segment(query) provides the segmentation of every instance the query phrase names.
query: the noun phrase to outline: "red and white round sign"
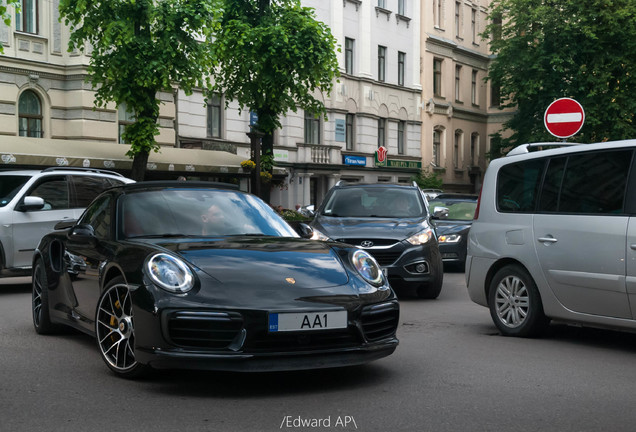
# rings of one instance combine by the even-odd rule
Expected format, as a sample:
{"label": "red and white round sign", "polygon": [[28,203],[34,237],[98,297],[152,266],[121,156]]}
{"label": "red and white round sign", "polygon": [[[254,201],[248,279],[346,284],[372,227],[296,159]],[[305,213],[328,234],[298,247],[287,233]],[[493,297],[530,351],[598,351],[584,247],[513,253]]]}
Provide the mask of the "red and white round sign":
{"label": "red and white round sign", "polygon": [[580,103],[573,99],[569,98],[560,98],[551,103],[544,113],[544,124],[549,133],[558,138],[567,138],[572,136],[579,132],[583,125],[585,118],[585,114],[583,108]]}

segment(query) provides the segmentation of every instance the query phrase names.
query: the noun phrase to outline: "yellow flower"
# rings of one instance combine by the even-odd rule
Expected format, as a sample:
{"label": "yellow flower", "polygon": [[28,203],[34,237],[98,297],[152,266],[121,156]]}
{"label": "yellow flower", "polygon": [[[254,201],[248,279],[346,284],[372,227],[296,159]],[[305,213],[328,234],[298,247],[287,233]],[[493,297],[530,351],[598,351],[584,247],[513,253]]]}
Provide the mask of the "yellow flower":
{"label": "yellow flower", "polygon": [[255,167],[255,162],[250,159],[246,160],[245,160],[240,163],[241,167],[247,170],[253,170]]}

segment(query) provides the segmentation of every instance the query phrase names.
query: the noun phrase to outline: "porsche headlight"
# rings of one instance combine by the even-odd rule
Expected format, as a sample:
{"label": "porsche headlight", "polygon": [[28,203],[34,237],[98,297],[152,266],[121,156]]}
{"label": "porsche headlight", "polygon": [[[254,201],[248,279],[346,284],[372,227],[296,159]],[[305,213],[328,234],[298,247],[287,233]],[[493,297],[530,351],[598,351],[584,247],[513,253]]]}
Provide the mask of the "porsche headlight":
{"label": "porsche headlight", "polygon": [[406,239],[406,241],[413,245],[420,245],[425,244],[429,242],[433,236],[433,233],[431,229],[426,229]]}
{"label": "porsche headlight", "polygon": [[441,243],[458,243],[461,239],[461,235],[453,234],[449,234],[451,235],[443,235],[439,236],[438,241]]}
{"label": "porsche headlight", "polygon": [[330,241],[331,239],[326,235],[319,231],[314,228],[313,231],[312,237],[310,238],[311,240],[326,241]]}
{"label": "porsche headlight", "polygon": [[150,258],[147,262],[147,271],[152,281],[160,287],[168,291],[175,293],[184,293],[192,289],[194,282],[194,278],[192,273],[188,266],[180,259],[171,255],[163,253],[158,253]]}
{"label": "porsche headlight", "polygon": [[351,262],[360,275],[368,282],[373,285],[378,286],[383,284],[384,280],[381,268],[373,257],[365,251],[361,250],[356,250],[351,255]]}

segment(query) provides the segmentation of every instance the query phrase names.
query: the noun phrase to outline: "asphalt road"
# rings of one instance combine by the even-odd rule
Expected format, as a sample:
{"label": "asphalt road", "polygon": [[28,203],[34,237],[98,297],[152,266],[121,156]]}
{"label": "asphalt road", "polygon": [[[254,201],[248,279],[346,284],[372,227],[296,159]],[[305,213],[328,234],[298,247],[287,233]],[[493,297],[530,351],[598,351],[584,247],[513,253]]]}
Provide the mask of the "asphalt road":
{"label": "asphalt road", "polygon": [[546,338],[530,340],[499,337],[486,309],[469,302],[462,273],[447,273],[441,297],[434,301],[403,298],[399,336],[401,343],[394,355],[366,366],[342,369],[283,373],[250,374],[183,371],[165,371],[143,381],[126,381],[113,376],[102,362],[92,339],[76,332],[55,336],[38,336],[32,328],[30,313],[30,285],[0,284],[0,431],[12,431],[137,431],[339,431],[633,431],[636,427],[634,384],[636,380],[636,336],[631,334],[557,326]]}

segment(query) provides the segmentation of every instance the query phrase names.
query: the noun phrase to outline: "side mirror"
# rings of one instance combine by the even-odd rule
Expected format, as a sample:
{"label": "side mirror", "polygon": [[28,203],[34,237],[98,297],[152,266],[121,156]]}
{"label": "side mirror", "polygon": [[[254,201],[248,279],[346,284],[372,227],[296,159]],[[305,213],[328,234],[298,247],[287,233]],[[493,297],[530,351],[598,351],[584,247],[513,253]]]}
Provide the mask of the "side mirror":
{"label": "side mirror", "polygon": [[435,207],[433,213],[433,218],[436,219],[447,219],[449,214],[449,209],[445,207]]}
{"label": "side mirror", "polygon": [[17,211],[25,212],[27,211],[42,210],[45,206],[45,202],[43,198],[35,196],[26,196],[23,200],[16,208]]}
{"label": "side mirror", "polygon": [[313,233],[313,228],[305,223],[301,223],[297,226],[296,230],[301,237],[306,239],[310,239],[312,237]]}
{"label": "side mirror", "polygon": [[78,245],[82,245],[95,246],[97,243],[97,239],[95,236],[94,231],[92,226],[86,224],[83,224],[73,227],[68,234],[69,241],[73,243]]}

